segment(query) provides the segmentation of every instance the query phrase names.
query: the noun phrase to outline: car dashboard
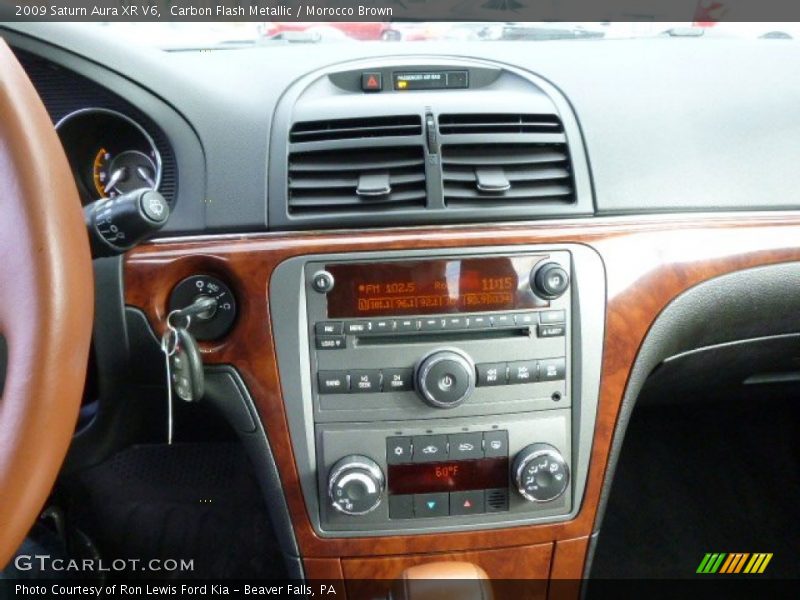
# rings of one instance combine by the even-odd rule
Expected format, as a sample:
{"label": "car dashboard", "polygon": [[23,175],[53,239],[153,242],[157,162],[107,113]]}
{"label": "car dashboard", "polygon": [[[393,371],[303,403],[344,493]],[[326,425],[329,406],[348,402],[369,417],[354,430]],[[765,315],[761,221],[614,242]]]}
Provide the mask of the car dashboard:
{"label": "car dashboard", "polygon": [[[173,214],[160,236],[120,257],[95,261],[99,289],[94,352],[101,387],[94,411],[83,417],[68,464],[97,460],[98,439],[124,440],[124,400],[102,392],[118,386],[153,390],[164,377],[158,342],[170,311],[202,292],[224,298],[212,318],[195,330],[206,371],[208,398],[242,440],[256,468],[273,524],[294,577],[335,580],[352,597],[371,597],[406,567],[434,557],[475,562],[496,579],[540,580],[537,595],[547,597],[547,581],[586,577],[629,417],[646,379],[657,366],[678,356],[790,331],[798,302],[791,284],[800,274],[797,150],[800,84],[780,67],[797,53],[792,45],[738,40],[615,40],[333,45],[324,52],[293,47],[171,52],[117,46],[66,25],[15,25],[1,30],[38,90],[62,139],[84,203],[147,184],[160,189]],[[768,368],[756,360],[739,379]],[[708,369],[719,358],[705,353]]]}

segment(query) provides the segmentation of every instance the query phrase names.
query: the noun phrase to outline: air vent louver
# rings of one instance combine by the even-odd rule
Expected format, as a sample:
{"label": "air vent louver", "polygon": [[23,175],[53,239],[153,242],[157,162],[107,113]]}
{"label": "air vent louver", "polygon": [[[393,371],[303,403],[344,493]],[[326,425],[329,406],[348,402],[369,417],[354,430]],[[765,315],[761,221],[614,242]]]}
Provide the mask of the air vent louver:
{"label": "air vent louver", "polygon": [[445,204],[449,207],[517,206],[527,203],[536,204],[546,202],[572,203],[576,200],[568,151],[566,144],[520,143],[493,143],[471,144],[445,144],[442,148],[442,166]]}
{"label": "air vent louver", "polygon": [[439,117],[439,130],[442,135],[459,134],[502,134],[525,133],[562,133],[563,129],[560,119],[556,115],[536,114],[446,114]]}
{"label": "air vent louver", "polygon": [[384,211],[426,208],[426,177],[424,155],[422,146],[387,147],[326,150],[291,153],[289,157],[289,211],[293,214],[331,214],[349,212]]}
{"label": "air vent louver", "polygon": [[421,135],[421,116],[415,115],[408,116],[396,116],[312,121],[296,123],[292,128],[290,135],[290,142],[295,143],[349,139]]}
{"label": "air vent louver", "polygon": [[451,208],[494,207],[520,207],[526,204],[539,205],[544,203],[571,204],[576,201],[570,158],[562,123],[556,114],[489,113],[485,114],[472,113],[468,114],[442,114],[438,120],[439,131],[442,136],[442,169],[444,200],[446,206]]}

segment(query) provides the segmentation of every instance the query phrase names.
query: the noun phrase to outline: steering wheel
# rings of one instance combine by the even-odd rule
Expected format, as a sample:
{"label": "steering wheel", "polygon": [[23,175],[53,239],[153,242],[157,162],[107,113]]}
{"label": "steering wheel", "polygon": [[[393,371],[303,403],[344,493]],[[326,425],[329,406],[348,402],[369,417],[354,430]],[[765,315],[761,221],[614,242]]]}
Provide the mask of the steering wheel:
{"label": "steering wheel", "polygon": [[0,37],[0,333],[7,345],[7,365],[4,389],[0,390],[0,570],[5,566],[17,550],[42,509],[54,483],[74,432],[85,380],[92,329],[94,300],[92,266],[88,241],[77,190],[64,153],[49,116],[29,79],[4,41]]}

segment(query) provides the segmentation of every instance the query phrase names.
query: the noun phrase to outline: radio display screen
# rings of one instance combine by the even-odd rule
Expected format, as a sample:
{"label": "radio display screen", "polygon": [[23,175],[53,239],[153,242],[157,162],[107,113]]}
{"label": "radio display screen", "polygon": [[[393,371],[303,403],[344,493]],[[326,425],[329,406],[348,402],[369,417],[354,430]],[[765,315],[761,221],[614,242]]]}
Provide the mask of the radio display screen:
{"label": "radio display screen", "polygon": [[415,494],[501,488],[508,487],[508,457],[477,459],[430,463],[388,465],[388,486],[390,494]]}
{"label": "radio display screen", "polygon": [[418,315],[512,310],[536,308],[549,305],[546,301],[534,296],[528,279],[533,268],[545,256],[513,256],[402,261],[375,263],[343,263],[326,265],[326,269],[334,276],[335,286],[327,295],[329,318]]}

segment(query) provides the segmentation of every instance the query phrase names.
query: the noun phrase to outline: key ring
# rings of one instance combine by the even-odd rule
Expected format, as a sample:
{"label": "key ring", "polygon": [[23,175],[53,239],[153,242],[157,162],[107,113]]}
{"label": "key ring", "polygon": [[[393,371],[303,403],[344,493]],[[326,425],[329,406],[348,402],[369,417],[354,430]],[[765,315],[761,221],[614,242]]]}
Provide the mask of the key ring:
{"label": "key ring", "polygon": [[[177,309],[170,312],[167,317],[167,325],[169,329],[173,332],[180,328],[183,329],[189,329],[191,322],[191,315],[185,313],[181,310]],[[177,324],[173,323],[173,319],[174,319],[179,317],[185,319],[185,324]]]}
{"label": "key ring", "polygon": [[171,357],[177,351],[178,343],[178,334],[177,329],[181,326],[173,324],[173,320],[177,317],[182,316],[186,319],[185,327],[188,328],[191,322],[191,317],[187,315],[182,315],[181,310],[173,310],[167,317],[166,321],[168,330],[162,338],[161,349],[167,357]]}
{"label": "key ring", "polygon": [[162,337],[161,346],[162,351],[167,357],[171,357],[177,351],[178,341],[178,335],[177,330],[173,327],[169,326],[169,330],[167,334]]}

